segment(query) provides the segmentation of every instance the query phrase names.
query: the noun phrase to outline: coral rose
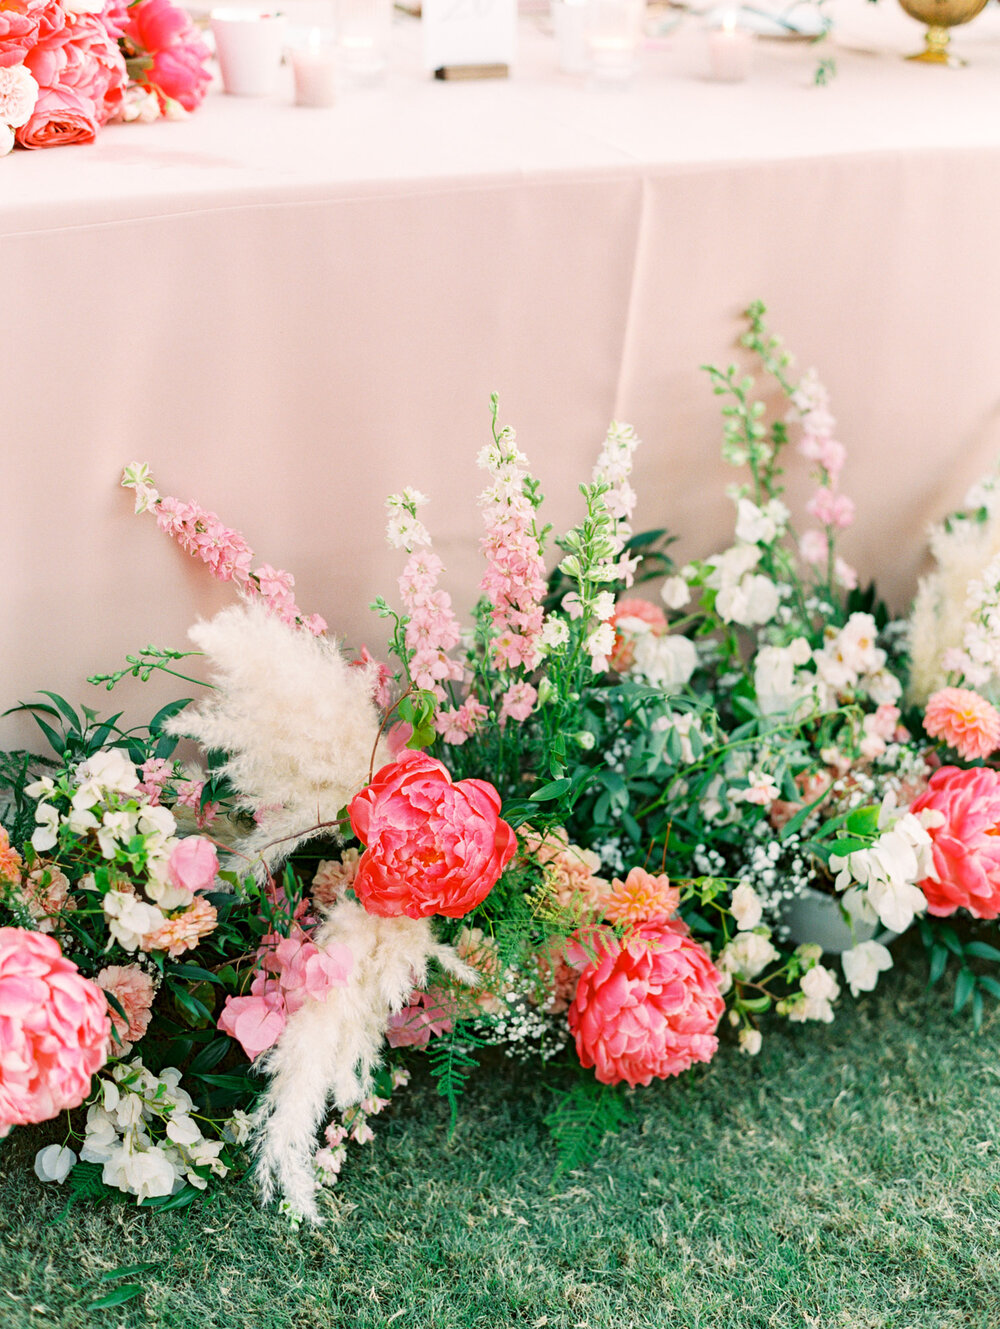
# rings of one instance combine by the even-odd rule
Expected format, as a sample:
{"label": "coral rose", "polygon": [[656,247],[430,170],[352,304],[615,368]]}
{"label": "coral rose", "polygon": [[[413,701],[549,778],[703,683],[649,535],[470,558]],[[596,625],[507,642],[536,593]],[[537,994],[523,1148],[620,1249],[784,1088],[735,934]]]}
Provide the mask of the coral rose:
{"label": "coral rose", "polygon": [[167,101],[177,102],[188,111],[196,110],[204,98],[212,76],[206,67],[211,55],[187,13],[169,0],[141,0],[129,9],[125,37],[139,52],[152,58],[152,65],[140,75],[141,82],[156,93],[164,110]]}
{"label": "coral rose", "polygon": [[648,1085],[654,1077],[663,1078],[689,1068],[695,1061],[709,1061],[719,1046],[715,1032],[724,1010],[719,974],[705,950],[691,938],[666,926],[648,923],[631,930],[620,941],[610,929],[596,927],[577,937],[567,953],[571,961],[583,966],[568,1019],[582,1066],[595,1069],[597,1080],[607,1084]]}
{"label": "coral rose", "polygon": [[21,64],[27,54],[42,37],[63,26],[65,19],[65,12],[57,0],[3,0],[0,4],[0,67],[13,67]]}
{"label": "coral rose", "polygon": [[969,689],[950,687],[939,690],[930,697],[925,710],[924,727],[929,736],[942,738],[965,760],[986,759],[1000,744],[1000,712],[988,701]]}
{"label": "coral rose", "polygon": [[615,629],[614,645],[609,660],[610,667],[620,673],[631,667],[635,657],[635,633],[648,630],[655,636],[662,636],[667,630],[666,616],[658,606],[642,598],[627,598],[617,601],[610,622]]}
{"label": "coral rose", "polygon": [[1000,773],[986,768],[963,769],[947,765],[934,773],[926,790],[911,806],[911,812],[918,814],[927,809],[938,810],[944,817],[943,824],[929,826],[935,878],[929,877],[917,883],[927,898],[929,913],[946,917],[962,906],[976,918],[991,919],[1000,916]]}
{"label": "coral rose", "polygon": [[371,913],[381,916],[405,915],[416,920],[436,914],[459,918],[477,907],[488,895],[517,849],[513,829],[499,817],[501,799],[495,788],[484,780],[468,779],[454,783],[443,763],[421,752],[409,751],[377,772],[370,785],[354,798],[348,808],[353,831],[366,846],[353,885],[361,904]]}
{"label": "coral rose", "polygon": [[45,1121],[83,1102],[90,1091],[91,1077],[107,1060],[110,1025],[107,1002],[101,987],[84,977],[50,936],[18,928],[0,928],[0,1135],[13,1125]]}
{"label": "coral rose", "polygon": [[28,53],[24,62],[40,87],[39,96],[30,119],[17,131],[17,140],[23,147],[36,148],[92,141],[99,127],[106,123],[123,105],[127,75],[123,57],[100,18],[91,14],[74,15],[64,26],[38,42]]}

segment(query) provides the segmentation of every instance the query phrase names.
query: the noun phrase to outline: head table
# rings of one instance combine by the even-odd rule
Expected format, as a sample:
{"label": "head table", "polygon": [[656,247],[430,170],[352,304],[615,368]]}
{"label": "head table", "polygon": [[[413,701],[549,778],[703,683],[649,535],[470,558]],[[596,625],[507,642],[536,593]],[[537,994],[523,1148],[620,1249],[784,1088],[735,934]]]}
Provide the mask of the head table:
{"label": "head table", "polygon": [[[851,456],[843,480],[859,511],[843,549],[900,606],[913,588],[926,528],[1000,452],[1000,14],[995,4],[953,39],[972,63],[963,71],[904,64],[899,54],[920,48],[921,28],[890,3],[839,2],[834,39],[817,50],[798,42],[758,42],[750,80],[726,85],[706,79],[705,32],[694,19],[646,47],[635,83],[612,90],[557,72],[554,40],[537,18],[521,20],[517,63],[509,80],[435,83],[420,68],[418,22],[397,18],[391,71],[383,86],[345,91],[330,110],[294,108],[290,88],[263,102],[213,93],[188,121],[108,127],[91,146],[16,153],[0,162],[0,257],[8,354],[3,381],[4,608],[0,668],[7,703],[45,686],[101,707],[105,701],[81,680],[148,642],[181,647],[188,624],[230,598],[132,507],[116,483],[123,462],[146,459],[162,492],[198,500],[244,532],[262,560],[294,571],[298,601],[356,644],[380,645],[383,629],[366,608],[376,593],[392,594],[401,556],[382,542],[384,495],[412,483],[432,497],[425,513],[457,603],[469,603],[477,580],[476,452],[488,437],[491,390],[541,479],[556,526],[570,524],[609,419],[630,420],[645,442],[638,455],[639,524],[677,529],[682,555],[699,555],[732,539],[716,402],[699,365],[738,358],[739,310],[759,296],[805,367],[818,366]],[[819,55],[835,56],[839,72],[825,88],[811,82]],[[4,746],[29,732],[6,720]]]}

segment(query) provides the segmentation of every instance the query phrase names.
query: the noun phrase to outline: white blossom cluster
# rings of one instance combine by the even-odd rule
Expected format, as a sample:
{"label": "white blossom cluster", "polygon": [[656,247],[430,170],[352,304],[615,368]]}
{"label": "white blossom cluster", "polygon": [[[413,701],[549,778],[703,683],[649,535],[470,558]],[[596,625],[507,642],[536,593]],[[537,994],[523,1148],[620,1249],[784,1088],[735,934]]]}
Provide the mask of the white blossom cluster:
{"label": "white blossom cluster", "polygon": [[530,1000],[527,990],[521,990],[516,986],[504,993],[502,1011],[487,1023],[483,1023],[477,1030],[486,1045],[503,1046],[505,1055],[513,1060],[527,1062],[539,1057],[545,1062],[562,1051],[569,1039],[569,1031],[565,1017],[551,1015]]}
{"label": "white blossom cluster", "polygon": [[983,688],[1000,675],[1000,553],[988,563],[981,576],[968,582],[965,610],[965,624],[961,648],[951,648],[944,653],[942,664],[947,673],[958,673],[972,688]]}
{"label": "white blossom cluster", "polygon": [[[194,1115],[197,1106],[180,1084],[180,1071],[167,1067],[157,1077],[144,1067],[140,1058],[114,1065],[109,1076],[99,1078],[97,1099],[88,1109],[84,1140],[79,1160],[103,1164],[102,1179],[105,1185],[136,1196],[137,1201],[174,1194],[187,1183],[203,1190],[208,1184],[206,1173],[224,1178],[229,1168],[220,1156],[225,1142],[204,1137]],[[62,1182],[78,1159],[69,1147],[50,1146],[36,1156],[35,1171],[42,1180]],[[247,1138],[250,1119],[238,1112],[228,1124],[226,1133],[235,1141]]]}
{"label": "white blossom cluster", "polygon": [[426,527],[417,516],[417,511],[429,501],[425,495],[409,486],[400,493],[387,498],[385,505],[388,513],[386,536],[390,545],[411,552],[416,546],[430,546],[431,540]]}
{"label": "white blossom cluster", "polygon": [[943,824],[943,814],[932,808],[917,814],[899,811],[890,792],[883,801],[878,820],[879,837],[868,847],[843,856],[832,855],[828,864],[836,876],[835,888],[843,893],[843,903],[851,917],[866,922],[880,921],[885,928],[898,933],[910,926],[915,916],[926,911],[927,901],[917,882],[935,876],[929,827]]}

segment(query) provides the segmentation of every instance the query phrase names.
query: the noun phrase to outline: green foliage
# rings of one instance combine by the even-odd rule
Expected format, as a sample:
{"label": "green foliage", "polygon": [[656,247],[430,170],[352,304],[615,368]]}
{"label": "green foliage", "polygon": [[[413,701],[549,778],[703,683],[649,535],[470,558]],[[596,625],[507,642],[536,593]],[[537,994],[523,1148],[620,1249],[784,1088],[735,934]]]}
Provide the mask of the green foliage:
{"label": "green foliage", "polygon": [[622,1087],[605,1085],[588,1076],[578,1080],[569,1091],[558,1092],[555,1105],[545,1118],[545,1124],[554,1142],[557,1156],[556,1176],[587,1166],[596,1158],[607,1134],[617,1132],[632,1113]]}
{"label": "green foliage", "polygon": [[941,981],[949,970],[954,972],[953,1010],[955,1014],[970,1009],[974,1029],[979,1032],[983,1026],[987,998],[1000,999],[1000,948],[993,944],[997,937],[996,927],[971,920],[952,919],[947,922],[939,918],[925,917],[919,920],[919,932],[928,957],[928,986],[933,987]]}
{"label": "green foliage", "polygon": [[487,1040],[466,1020],[456,1020],[452,1028],[438,1037],[432,1038],[427,1048],[427,1059],[439,1095],[447,1101],[450,1111],[450,1128],[453,1132],[457,1122],[459,1096],[464,1092],[469,1078],[479,1066],[475,1051],[488,1046]]}

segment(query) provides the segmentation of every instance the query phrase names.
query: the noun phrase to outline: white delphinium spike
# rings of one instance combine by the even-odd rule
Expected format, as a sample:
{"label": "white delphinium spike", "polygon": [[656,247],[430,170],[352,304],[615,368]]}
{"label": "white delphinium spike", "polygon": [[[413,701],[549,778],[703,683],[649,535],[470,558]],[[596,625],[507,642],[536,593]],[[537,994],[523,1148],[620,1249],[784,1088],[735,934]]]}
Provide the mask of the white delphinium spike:
{"label": "white delphinium spike", "polygon": [[327,1114],[329,1099],[341,1111],[369,1095],[374,1070],[378,1067],[389,1017],[405,1006],[413,989],[426,983],[428,962],[433,958],[461,982],[473,986],[479,977],[451,948],[434,940],[429,920],[373,916],[352,900],[342,898],[330,911],[315,936],[316,945],[345,944],[354,955],[354,967],[346,985],[332,989],[321,1002],[310,998],[290,1017],[278,1041],[260,1065],[272,1079],[257,1115],[259,1176],[264,1202],[273,1197],[276,1187],[293,1209],[312,1221],[319,1221],[315,1199],[316,1185],[312,1164],[317,1130]]}
{"label": "white delphinium spike", "polygon": [[165,726],[171,733],[196,739],[205,748],[225,751],[230,756],[222,769],[243,802],[254,809],[259,825],[241,846],[251,858],[261,852],[263,865],[272,868],[312,835],[330,832],[309,831],[319,823],[330,823],[365,784],[381,718],[372,700],[373,675],[369,669],[349,666],[335,643],[288,626],[256,601],[229,608],[191,629],[190,637],[209,659],[216,689],[196,707],[188,709]]}

